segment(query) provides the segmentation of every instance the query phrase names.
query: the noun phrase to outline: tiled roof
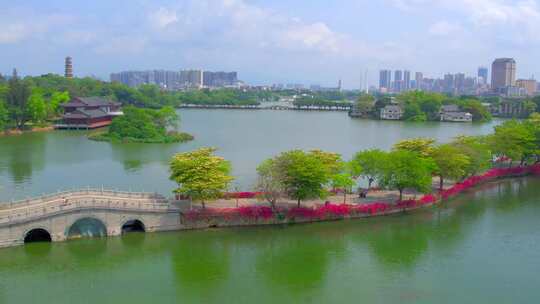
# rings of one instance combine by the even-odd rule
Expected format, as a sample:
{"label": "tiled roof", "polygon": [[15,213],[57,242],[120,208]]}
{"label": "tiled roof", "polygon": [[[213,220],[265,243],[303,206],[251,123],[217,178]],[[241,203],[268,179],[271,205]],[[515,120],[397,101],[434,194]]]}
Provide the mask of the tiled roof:
{"label": "tiled roof", "polygon": [[64,118],[81,118],[79,119],[86,118],[98,118],[111,116],[109,114],[103,111],[98,109],[96,110],[90,110],[78,109],[78,110],[64,114]]}

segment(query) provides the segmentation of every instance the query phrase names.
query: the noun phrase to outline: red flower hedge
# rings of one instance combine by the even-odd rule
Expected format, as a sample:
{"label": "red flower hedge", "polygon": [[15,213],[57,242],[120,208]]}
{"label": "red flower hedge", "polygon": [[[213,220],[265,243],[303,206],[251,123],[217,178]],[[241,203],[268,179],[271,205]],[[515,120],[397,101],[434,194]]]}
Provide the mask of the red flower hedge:
{"label": "red flower hedge", "polygon": [[263,206],[245,206],[237,208],[237,210],[241,217],[252,219],[256,219],[255,220],[260,218],[265,219],[269,219],[273,217],[274,216],[274,212],[271,207]]}
{"label": "red flower hedge", "polygon": [[[311,208],[307,207],[296,207],[284,210],[277,210],[281,214],[285,212],[287,218],[324,219],[328,217],[342,217],[360,214],[374,215],[398,209],[413,208],[433,204],[437,202],[437,197],[433,194],[428,194],[423,196],[418,200],[409,200],[397,202],[394,206],[385,202],[375,202],[361,205],[335,204],[330,203],[320,206]],[[266,206],[245,206],[237,208],[212,208],[191,210],[184,213],[187,219],[193,221],[207,219],[214,217],[220,217],[229,220],[239,216],[242,218],[258,220],[261,219],[269,220],[278,214],[271,208]],[[456,195],[486,181],[501,177],[528,174],[540,175],[540,164],[536,164],[532,166],[509,168],[498,168],[492,169],[479,176],[473,176],[463,181],[440,193],[442,198],[445,199]],[[254,198],[262,194],[261,192],[238,192],[236,193],[227,193],[223,197],[232,198]]]}

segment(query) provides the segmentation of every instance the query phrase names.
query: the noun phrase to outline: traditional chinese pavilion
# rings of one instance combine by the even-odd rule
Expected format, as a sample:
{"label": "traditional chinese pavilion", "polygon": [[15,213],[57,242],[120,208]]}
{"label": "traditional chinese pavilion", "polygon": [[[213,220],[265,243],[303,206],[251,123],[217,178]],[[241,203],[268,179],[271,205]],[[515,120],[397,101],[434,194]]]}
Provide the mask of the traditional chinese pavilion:
{"label": "traditional chinese pavilion", "polygon": [[120,103],[100,97],[75,97],[68,103],[62,105],[64,112],[62,123],[55,126],[61,129],[91,129],[98,128],[110,125],[114,117],[123,114],[120,109],[121,105]]}

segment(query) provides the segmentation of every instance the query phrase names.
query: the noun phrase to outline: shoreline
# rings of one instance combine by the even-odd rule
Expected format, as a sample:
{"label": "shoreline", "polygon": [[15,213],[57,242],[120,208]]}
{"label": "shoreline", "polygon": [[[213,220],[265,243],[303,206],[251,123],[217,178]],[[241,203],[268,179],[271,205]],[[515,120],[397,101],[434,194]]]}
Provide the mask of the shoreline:
{"label": "shoreline", "polygon": [[471,177],[462,182],[453,184],[450,188],[444,190],[440,193],[434,194],[427,194],[416,200],[412,199],[400,202],[384,201],[378,201],[356,205],[336,203],[308,207],[304,206],[273,210],[268,206],[243,206],[236,208],[197,208],[183,213],[183,221],[196,229],[238,227],[274,225],[331,221],[366,218],[399,214],[426,208],[439,204],[477,186],[498,180],[540,175],[540,163],[532,166],[500,169],[492,169],[481,175]]}
{"label": "shoreline", "polygon": [[37,127],[27,130],[12,129],[1,132],[0,133],[0,137],[20,136],[29,133],[47,132],[54,131],[55,129],[53,125],[50,126],[41,127]]}
{"label": "shoreline", "polygon": [[85,218],[94,218],[103,222],[107,228],[107,237],[122,235],[126,218],[140,220],[146,232],[178,231],[217,228],[248,227],[347,220],[402,214],[431,207],[483,184],[502,179],[520,178],[527,176],[540,176],[540,163],[531,166],[500,169],[492,169],[479,176],[474,176],[454,185],[438,194],[426,194],[419,199],[396,202],[382,201],[355,205],[330,203],[313,207],[270,208],[267,202],[265,206],[243,206],[235,208],[192,208],[190,202],[164,198],[162,195],[146,193],[116,192],[101,190],[85,190],[52,194],[48,196],[15,202],[0,207],[0,247],[8,247],[25,244],[24,239],[29,232],[36,229],[44,229],[50,234],[52,243],[73,239],[66,232],[70,222]]}

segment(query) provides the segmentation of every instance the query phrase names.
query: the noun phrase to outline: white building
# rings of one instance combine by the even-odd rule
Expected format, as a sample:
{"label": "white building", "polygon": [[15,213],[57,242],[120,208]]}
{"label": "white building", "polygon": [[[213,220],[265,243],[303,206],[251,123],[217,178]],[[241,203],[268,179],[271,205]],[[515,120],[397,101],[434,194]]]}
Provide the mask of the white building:
{"label": "white building", "polygon": [[454,122],[472,122],[472,114],[467,112],[460,111],[460,110],[459,106],[455,105],[445,105],[441,107],[440,118],[441,121]]}
{"label": "white building", "polygon": [[396,105],[389,105],[387,106],[386,106],[380,110],[380,119],[385,120],[399,120],[402,118],[403,114],[403,110],[400,106]]}

